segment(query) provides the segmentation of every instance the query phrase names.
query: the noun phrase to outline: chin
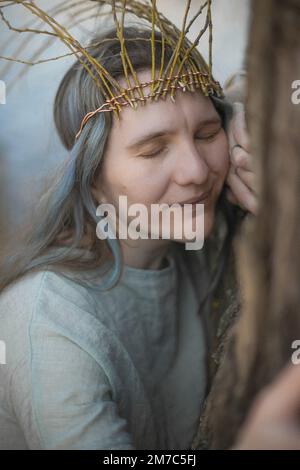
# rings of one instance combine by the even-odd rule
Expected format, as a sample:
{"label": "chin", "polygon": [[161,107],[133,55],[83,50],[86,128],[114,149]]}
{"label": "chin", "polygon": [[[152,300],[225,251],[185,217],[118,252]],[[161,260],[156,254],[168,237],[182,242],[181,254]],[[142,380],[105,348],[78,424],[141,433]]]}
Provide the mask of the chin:
{"label": "chin", "polygon": [[[204,242],[205,244],[205,240],[209,237],[213,230],[214,226],[215,218],[215,214],[213,210],[212,210],[207,213],[205,213],[204,218]],[[171,240],[175,241],[179,243],[185,243],[194,242],[195,240],[192,236],[195,232],[194,231],[191,235],[191,237],[185,236],[181,239],[176,238],[172,233],[171,237]],[[195,230],[195,228],[192,229]]]}

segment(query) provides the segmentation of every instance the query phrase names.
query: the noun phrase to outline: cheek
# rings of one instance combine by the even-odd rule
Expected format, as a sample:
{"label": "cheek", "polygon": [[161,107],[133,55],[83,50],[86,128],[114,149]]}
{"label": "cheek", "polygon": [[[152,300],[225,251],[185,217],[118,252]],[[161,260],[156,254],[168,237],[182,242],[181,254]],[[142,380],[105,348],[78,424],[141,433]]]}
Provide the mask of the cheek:
{"label": "cheek", "polygon": [[209,161],[208,163],[212,171],[220,177],[220,178],[225,179],[229,169],[230,160],[229,159],[229,151],[228,140],[224,131],[218,140],[212,144],[209,154]]}
{"label": "cheek", "polygon": [[124,164],[124,160],[117,151],[116,153],[107,153],[104,159],[99,177],[99,186],[103,192],[106,198],[108,203],[116,203],[119,195],[126,195],[126,186],[128,185],[128,181],[130,181],[130,172],[128,168],[129,167]]}
{"label": "cheek", "polygon": [[165,191],[167,178],[166,172],[161,171],[161,166],[158,167],[157,162],[148,160],[129,157],[125,155],[121,157],[119,153],[119,157],[108,159],[107,157],[106,163],[103,167],[102,175],[103,183],[105,186],[106,193],[114,196],[114,199],[120,195],[127,195],[129,204],[136,203],[140,203],[149,204],[158,202]]}
{"label": "cheek", "polygon": [[165,193],[169,181],[167,172],[163,170],[162,166],[159,162],[159,160],[142,160],[140,161],[134,160],[130,177],[127,180],[127,185],[126,187],[128,195],[132,200],[134,202],[143,203],[147,205],[154,203],[158,203]]}

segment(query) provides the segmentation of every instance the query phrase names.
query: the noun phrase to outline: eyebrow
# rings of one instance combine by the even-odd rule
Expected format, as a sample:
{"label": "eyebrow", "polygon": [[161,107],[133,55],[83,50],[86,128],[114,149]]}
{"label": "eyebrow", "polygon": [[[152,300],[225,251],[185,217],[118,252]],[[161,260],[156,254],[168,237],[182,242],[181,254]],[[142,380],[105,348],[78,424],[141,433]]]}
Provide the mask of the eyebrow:
{"label": "eyebrow", "polygon": [[[130,150],[135,149],[146,143],[156,139],[160,137],[171,135],[175,133],[175,131],[170,129],[165,129],[161,130],[161,128],[159,131],[155,131],[144,135],[140,137],[136,140],[130,143],[127,147],[125,148]],[[199,126],[203,127],[204,125],[213,124],[217,124],[221,123],[221,121],[220,117],[217,117],[209,119],[203,120],[198,123],[198,128]]]}
{"label": "eyebrow", "polygon": [[169,135],[170,135],[175,132],[170,130],[167,129],[163,130],[157,131],[150,133],[149,133],[141,137],[129,144],[126,148],[129,149],[133,149],[137,148],[146,143],[152,140]]}

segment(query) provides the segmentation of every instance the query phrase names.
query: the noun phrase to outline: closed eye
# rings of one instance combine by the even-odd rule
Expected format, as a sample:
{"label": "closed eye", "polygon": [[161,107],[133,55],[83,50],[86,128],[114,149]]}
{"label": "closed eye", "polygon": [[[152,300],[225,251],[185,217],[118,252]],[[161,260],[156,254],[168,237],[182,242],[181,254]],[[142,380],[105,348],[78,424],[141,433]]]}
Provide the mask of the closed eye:
{"label": "closed eye", "polygon": [[[206,134],[196,136],[196,139],[203,141],[208,142],[212,141],[219,133],[222,129],[222,127],[220,127],[212,133],[211,131],[210,133],[205,135]],[[140,157],[145,158],[153,158],[160,155],[165,149],[166,148],[165,146],[154,152],[150,154],[141,154]]]}
{"label": "closed eye", "polygon": [[221,126],[220,128],[212,133],[207,134],[199,135],[196,136],[196,139],[204,141],[211,141],[218,135],[222,128]]}
{"label": "closed eye", "polygon": [[165,147],[163,147],[154,153],[148,154],[144,154],[140,155],[140,157],[145,158],[152,158],[159,155],[160,154],[165,150]]}

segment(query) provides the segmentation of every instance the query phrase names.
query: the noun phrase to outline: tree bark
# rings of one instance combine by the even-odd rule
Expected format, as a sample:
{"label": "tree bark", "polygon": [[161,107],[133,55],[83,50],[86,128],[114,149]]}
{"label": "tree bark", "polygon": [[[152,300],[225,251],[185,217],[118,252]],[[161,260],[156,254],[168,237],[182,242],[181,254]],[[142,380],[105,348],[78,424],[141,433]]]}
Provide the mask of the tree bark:
{"label": "tree bark", "polygon": [[242,233],[236,241],[235,252],[242,304],[238,320],[231,328],[208,395],[197,434],[192,445],[192,449],[226,449],[232,445],[258,391],[272,380],[282,367],[291,361],[293,340],[300,340],[300,291],[299,287],[300,271],[300,124],[300,105],[292,103],[292,83],[300,78],[300,0],[253,0],[248,56],[248,77],[247,114],[251,145],[258,181],[260,206],[257,216],[249,216],[244,223]]}

